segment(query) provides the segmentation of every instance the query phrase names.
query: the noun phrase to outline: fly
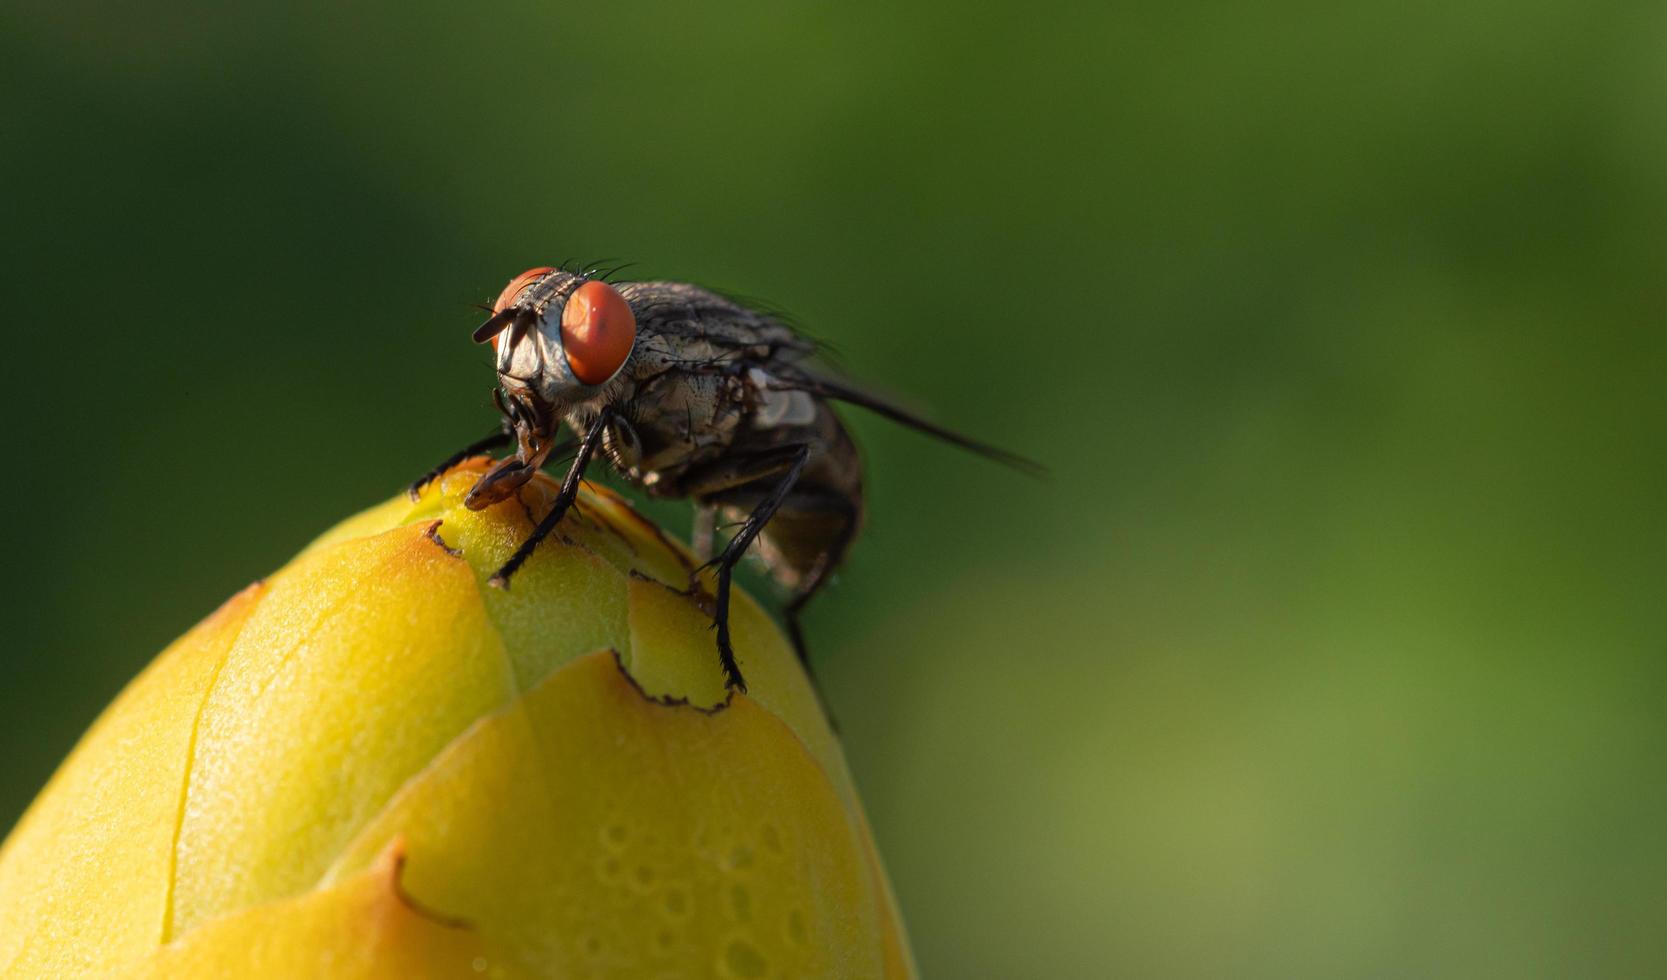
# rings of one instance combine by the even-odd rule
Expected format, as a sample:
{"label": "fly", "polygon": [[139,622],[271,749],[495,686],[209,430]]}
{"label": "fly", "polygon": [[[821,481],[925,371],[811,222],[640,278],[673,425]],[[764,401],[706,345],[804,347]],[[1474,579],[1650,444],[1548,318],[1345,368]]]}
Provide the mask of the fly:
{"label": "fly", "polygon": [[[512,278],[472,337],[495,348],[498,385],[493,397],[503,417],[499,430],[459,451],[412,486],[412,493],[464,458],[513,443],[514,452],[487,471],[464,499],[470,509],[480,510],[510,497],[552,457],[575,453],[551,509],[489,582],[503,589],[566,514],[594,457],[600,453],[626,480],[653,496],[691,499],[697,508],[693,547],[716,576],[714,620],[717,650],[728,688],[746,691],[729,633],[730,584],[735,567],[755,540],[771,576],[791,592],[783,613],[797,656],[809,671],[799,616],[845,558],[864,518],[862,465],[855,445],[830,403],[850,403],[987,458],[1034,473],[1040,468],[1031,461],[934,424],[810,367],[817,346],[777,318],[691,284],[658,281],[614,283],[561,269],[540,266]],[[740,527],[716,555],[711,555],[715,516],[721,512]],[[577,439],[558,438],[563,424]]]}

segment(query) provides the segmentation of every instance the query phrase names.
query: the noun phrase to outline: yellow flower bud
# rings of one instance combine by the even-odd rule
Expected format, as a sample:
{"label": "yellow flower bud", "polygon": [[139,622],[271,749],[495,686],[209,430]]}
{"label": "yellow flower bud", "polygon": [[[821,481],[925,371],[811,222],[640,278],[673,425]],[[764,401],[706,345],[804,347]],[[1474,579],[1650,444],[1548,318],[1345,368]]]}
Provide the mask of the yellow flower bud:
{"label": "yellow flower bud", "polygon": [[750,694],[725,694],[702,590],[689,591],[692,558],[610,492],[591,489],[504,592],[485,584],[554,496],[547,479],[484,513],[465,510],[460,499],[481,471],[478,460],[449,473],[414,503],[403,496],[343,522],[269,579],[248,588],[167,649],[106,709],[0,848],[0,977],[893,977],[913,975],[905,937],[840,749],[788,644],[756,603],[737,593],[732,632]]}

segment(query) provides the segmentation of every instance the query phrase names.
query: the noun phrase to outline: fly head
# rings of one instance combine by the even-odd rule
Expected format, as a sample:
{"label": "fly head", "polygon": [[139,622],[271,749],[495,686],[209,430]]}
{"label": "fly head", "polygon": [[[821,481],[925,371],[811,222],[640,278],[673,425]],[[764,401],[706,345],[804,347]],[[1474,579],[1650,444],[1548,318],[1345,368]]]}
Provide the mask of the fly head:
{"label": "fly head", "polygon": [[554,446],[557,426],[571,408],[601,398],[608,383],[621,371],[635,347],[637,335],[636,316],[624,297],[607,283],[547,266],[528,270],[511,280],[496,300],[491,317],[474,332],[475,341],[494,345],[498,383],[497,403],[510,422],[517,441],[517,455],[499,463],[470,494],[466,503],[475,510],[506,499],[537,472]]}

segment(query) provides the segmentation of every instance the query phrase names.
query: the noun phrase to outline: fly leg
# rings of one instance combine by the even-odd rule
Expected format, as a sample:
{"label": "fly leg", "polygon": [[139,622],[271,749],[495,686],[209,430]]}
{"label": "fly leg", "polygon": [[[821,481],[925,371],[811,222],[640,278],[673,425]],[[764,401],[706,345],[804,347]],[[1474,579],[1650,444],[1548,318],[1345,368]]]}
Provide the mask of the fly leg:
{"label": "fly leg", "polygon": [[508,560],[488,581],[494,587],[507,589],[512,575],[529,559],[540,542],[552,532],[575,500],[587,465],[600,442],[612,416],[611,409],[604,408],[592,423],[578,446],[577,452],[550,510]]}
{"label": "fly leg", "polygon": [[708,474],[708,488],[726,485],[733,487],[781,474],[720,554],[702,567],[716,567],[718,580],[715,601],[714,617],[720,661],[729,688],[745,692],[746,686],[735,658],[729,630],[729,608],[733,571],[749,547],[782,504],[802,471],[810,451],[809,446],[801,443],[777,447],[747,459],[730,462]]}
{"label": "fly leg", "polygon": [[[803,571],[793,592],[783,608],[783,618],[797,658],[819,701],[830,726],[838,732],[837,721],[824,695],[809,658],[800,618],[805,605],[822,590],[842,563],[861,524],[861,504],[849,496],[827,489],[796,489],[784,498],[777,512],[773,534],[780,532],[805,541],[807,519],[816,529],[810,533],[823,544]],[[717,501],[744,506],[740,500],[727,500],[728,494],[720,494]],[[745,499],[744,488],[732,495]]]}
{"label": "fly leg", "polygon": [[508,444],[511,440],[511,430],[507,420],[500,429],[471,443],[445,459],[411,484],[408,488],[408,494],[412,500],[418,499],[424,488],[451,468],[465,459]]}

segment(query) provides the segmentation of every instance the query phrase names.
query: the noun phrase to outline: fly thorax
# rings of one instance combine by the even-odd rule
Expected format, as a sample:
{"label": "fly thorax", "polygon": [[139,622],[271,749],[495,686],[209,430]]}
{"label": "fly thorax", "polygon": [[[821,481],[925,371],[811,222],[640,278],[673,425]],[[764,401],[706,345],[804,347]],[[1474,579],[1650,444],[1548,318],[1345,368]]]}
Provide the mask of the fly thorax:
{"label": "fly thorax", "polygon": [[811,395],[804,391],[780,389],[772,386],[772,380],[764,371],[753,367],[748,373],[748,379],[752,385],[755,401],[751,424],[757,429],[769,429],[784,426],[804,425],[813,422],[816,416],[816,404]]}

